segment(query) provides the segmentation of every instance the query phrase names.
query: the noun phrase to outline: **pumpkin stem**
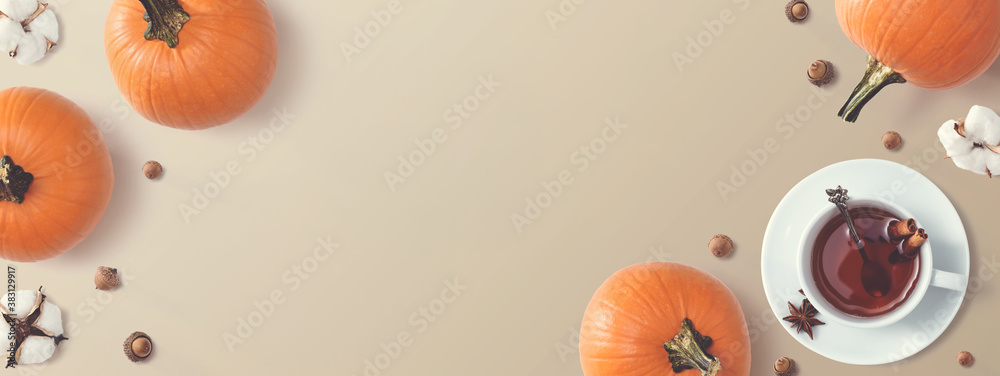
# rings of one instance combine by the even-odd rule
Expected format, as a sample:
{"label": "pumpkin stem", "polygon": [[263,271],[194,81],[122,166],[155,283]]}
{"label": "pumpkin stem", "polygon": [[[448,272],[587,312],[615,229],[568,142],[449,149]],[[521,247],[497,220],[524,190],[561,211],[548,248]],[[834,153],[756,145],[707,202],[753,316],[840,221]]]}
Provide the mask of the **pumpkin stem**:
{"label": "pumpkin stem", "polygon": [[158,39],[164,42],[171,48],[176,47],[179,42],[178,35],[184,24],[190,20],[190,15],[186,13],[176,0],[137,0],[142,4],[146,11],[143,15],[143,19],[148,22],[148,26],[144,34],[146,40]]}
{"label": "pumpkin stem", "polygon": [[24,171],[22,167],[15,164],[13,160],[8,156],[4,155],[0,160],[0,201],[10,201],[17,204],[21,204],[28,189],[34,178],[32,174]]}
{"label": "pumpkin stem", "polygon": [[686,318],[682,322],[680,331],[669,341],[663,344],[664,349],[668,352],[671,365],[674,373],[680,373],[684,370],[693,368],[697,370],[704,376],[715,376],[721,369],[721,363],[718,358],[706,352],[713,342],[710,336],[703,336],[695,329],[690,319]]}
{"label": "pumpkin stem", "polygon": [[867,60],[868,64],[866,71],[862,79],[856,87],[848,100],[840,110],[838,116],[849,122],[854,122],[857,118],[861,110],[880,90],[889,85],[895,83],[906,83],[905,79],[891,68],[883,64],[871,56],[868,56]]}

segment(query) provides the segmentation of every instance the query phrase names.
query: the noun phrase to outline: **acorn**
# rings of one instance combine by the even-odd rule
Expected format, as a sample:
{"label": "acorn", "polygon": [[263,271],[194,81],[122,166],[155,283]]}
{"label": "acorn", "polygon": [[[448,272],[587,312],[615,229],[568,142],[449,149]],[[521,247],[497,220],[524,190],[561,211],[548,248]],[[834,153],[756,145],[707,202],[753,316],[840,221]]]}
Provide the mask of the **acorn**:
{"label": "acorn", "polygon": [[800,0],[792,0],[786,5],[785,9],[785,13],[790,22],[796,23],[804,21],[808,16],[809,12],[809,8],[808,4],[804,1]]}
{"label": "acorn", "polygon": [[900,147],[902,143],[902,139],[899,133],[894,131],[888,131],[883,134],[881,140],[883,145],[886,149],[890,150],[894,150]]}
{"label": "acorn", "polygon": [[711,238],[708,244],[708,247],[712,254],[717,257],[725,257],[729,255],[733,250],[734,246],[732,239],[726,235],[721,234],[717,234]]}
{"label": "acorn", "polygon": [[964,367],[968,367],[969,366],[973,363],[974,359],[971,353],[967,351],[962,351],[957,355],[957,360],[960,365]]}
{"label": "acorn", "polygon": [[142,361],[149,357],[153,348],[152,342],[149,336],[142,332],[135,331],[126,340],[123,345],[125,355],[133,362],[137,362]]}
{"label": "acorn", "polygon": [[811,63],[807,71],[807,77],[810,83],[820,87],[830,83],[835,75],[835,70],[833,65],[831,62],[824,60],[817,60]]}
{"label": "acorn", "polygon": [[97,289],[106,291],[114,289],[120,285],[120,280],[117,273],[117,269],[103,266],[99,266],[97,270],[94,280]]}
{"label": "acorn", "polygon": [[156,161],[150,160],[145,163],[142,168],[143,173],[147,178],[152,180],[158,178],[162,174],[163,170],[162,165]]}
{"label": "acorn", "polygon": [[774,366],[774,371],[777,376],[790,376],[794,374],[796,370],[795,362],[791,359],[786,357],[782,357],[775,361]]}

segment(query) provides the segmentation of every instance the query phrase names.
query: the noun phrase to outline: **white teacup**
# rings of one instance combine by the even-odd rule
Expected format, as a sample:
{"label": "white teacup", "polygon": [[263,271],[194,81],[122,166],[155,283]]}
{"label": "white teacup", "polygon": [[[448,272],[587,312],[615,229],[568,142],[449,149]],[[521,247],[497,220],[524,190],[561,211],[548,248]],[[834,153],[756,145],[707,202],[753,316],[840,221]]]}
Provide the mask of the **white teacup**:
{"label": "white teacup", "polygon": [[[822,314],[822,320],[859,328],[875,328],[888,326],[900,320],[912,312],[924,297],[929,287],[934,286],[959,291],[965,290],[968,278],[959,274],[933,269],[933,254],[931,248],[932,239],[922,245],[920,252],[920,267],[917,281],[908,297],[902,304],[891,311],[881,315],[872,317],[859,317],[839,311],[826,301],[816,286],[816,282],[812,275],[811,261],[813,253],[813,247],[823,227],[834,218],[841,215],[839,209],[832,203],[808,223],[799,244],[798,264],[798,275],[803,291],[810,302]],[[902,219],[915,218],[919,227],[919,221],[906,210],[895,203],[868,197],[857,197],[853,196],[848,202],[848,207],[874,207],[883,209]]]}

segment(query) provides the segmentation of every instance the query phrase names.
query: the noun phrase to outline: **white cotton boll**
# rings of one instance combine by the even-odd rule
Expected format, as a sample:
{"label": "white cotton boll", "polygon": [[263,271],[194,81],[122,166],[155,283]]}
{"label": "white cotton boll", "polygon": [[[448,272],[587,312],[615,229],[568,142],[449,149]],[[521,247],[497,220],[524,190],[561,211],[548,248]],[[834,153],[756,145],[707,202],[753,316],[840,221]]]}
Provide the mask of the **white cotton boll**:
{"label": "white cotton boll", "polygon": [[38,364],[48,360],[54,354],[56,345],[53,339],[48,337],[34,336],[29,336],[22,344],[19,350],[20,354],[18,360],[18,365]]}
{"label": "white cotton boll", "polygon": [[17,48],[18,44],[23,37],[24,33],[22,26],[17,22],[9,18],[4,17],[0,19],[0,53],[8,55]]}
{"label": "white cotton boll", "polygon": [[[32,308],[35,302],[37,291],[31,290],[17,290],[15,293],[15,306],[13,311],[11,312],[18,317],[25,317]],[[8,295],[5,293],[2,298],[6,303]],[[8,308],[10,307],[4,306]]]}
{"label": "white cotton boll", "polygon": [[35,323],[35,325],[48,331],[54,336],[58,336],[64,333],[62,322],[61,309],[57,306],[50,303],[46,300],[43,306],[42,312]]}
{"label": "white cotton boll", "polygon": [[971,152],[965,155],[957,156],[953,156],[952,159],[957,167],[983,175],[985,175],[987,166],[986,161],[988,156],[987,153],[992,153],[992,152],[983,148],[974,148]]}
{"label": "white cotton boll", "polygon": [[995,171],[997,175],[1000,174],[1000,155],[993,155],[988,158],[986,162],[988,168],[993,175]]}
{"label": "white cotton boll", "polygon": [[0,11],[12,18],[18,23],[23,21],[30,17],[36,10],[39,5],[36,0],[0,0]]}
{"label": "white cotton boll", "polygon": [[17,52],[15,59],[19,64],[28,65],[35,63],[46,55],[47,44],[44,37],[40,34],[32,32],[27,32],[18,45]]}
{"label": "white cotton boll", "polygon": [[32,32],[38,33],[40,34],[49,41],[53,43],[57,43],[59,38],[59,26],[54,12],[50,9],[47,9],[42,13],[28,25],[28,29]]}
{"label": "white cotton boll", "polygon": [[990,145],[996,145],[1000,144],[1000,117],[993,111],[986,107],[976,105],[971,108],[966,118],[965,129],[967,137],[975,141]]}
{"label": "white cotton boll", "polygon": [[937,133],[939,138],[946,150],[946,154],[952,157],[964,155],[969,153],[973,147],[973,142],[959,135],[955,130],[956,120],[949,120],[940,127]]}

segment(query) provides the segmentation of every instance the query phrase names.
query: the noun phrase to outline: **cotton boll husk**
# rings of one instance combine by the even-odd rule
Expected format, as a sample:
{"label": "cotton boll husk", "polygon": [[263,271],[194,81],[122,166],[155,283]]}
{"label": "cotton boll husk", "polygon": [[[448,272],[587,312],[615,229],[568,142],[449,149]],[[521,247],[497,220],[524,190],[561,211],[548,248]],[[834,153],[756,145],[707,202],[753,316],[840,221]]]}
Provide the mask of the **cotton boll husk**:
{"label": "cotton boll husk", "polygon": [[[19,290],[14,293],[14,309],[10,313],[19,318],[26,316],[33,306],[36,296],[36,292],[32,290]],[[7,320],[0,320],[0,332],[5,333],[9,333],[10,328],[6,321]],[[8,294],[6,293],[1,296],[4,302],[3,308],[9,310],[10,308],[7,304]]]}
{"label": "cotton boll husk", "polygon": [[25,34],[22,27],[18,22],[6,17],[2,17],[0,20],[0,52],[9,56],[9,53],[13,51],[17,48],[18,44]]}
{"label": "cotton boll husk", "polygon": [[28,29],[32,32],[40,34],[53,43],[58,43],[59,35],[58,23],[54,12],[50,9],[47,9],[42,13],[28,25]]}
{"label": "cotton boll husk", "polygon": [[974,141],[993,146],[1000,144],[1000,117],[993,111],[986,107],[975,105],[970,110],[966,119],[965,127],[966,137]]}
{"label": "cotton boll husk", "polygon": [[947,155],[951,157],[962,156],[968,154],[973,148],[973,142],[958,134],[955,129],[955,124],[958,123],[954,120],[948,120],[939,129],[937,133],[939,138],[946,150]]}
{"label": "cotton boll husk", "polygon": [[986,161],[993,152],[983,148],[974,148],[971,152],[965,155],[955,156],[951,158],[957,167],[977,173],[982,175],[986,174],[987,165]]}
{"label": "cotton boll husk", "polygon": [[41,363],[49,359],[54,354],[56,345],[53,339],[48,337],[30,336],[24,341],[19,349],[20,354],[18,363],[19,365],[36,364]]}
{"label": "cotton boll husk", "polygon": [[39,5],[36,0],[0,0],[0,10],[18,23],[22,22],[32,15],[36,10]]}
{"label": "cotton boll husk", "polygon": [[27,32],[18,45],[17,54],[14,59],[20,64],[25,65],[29,65],[35,63],[46,55],[47,44],[44,37],[40,34],[32,32]]}

